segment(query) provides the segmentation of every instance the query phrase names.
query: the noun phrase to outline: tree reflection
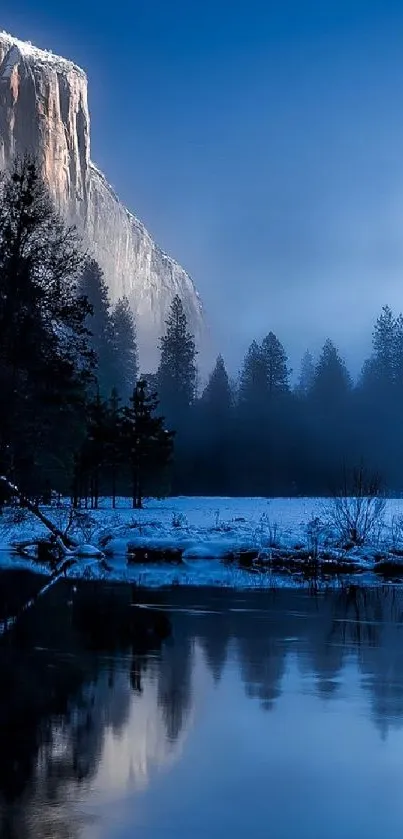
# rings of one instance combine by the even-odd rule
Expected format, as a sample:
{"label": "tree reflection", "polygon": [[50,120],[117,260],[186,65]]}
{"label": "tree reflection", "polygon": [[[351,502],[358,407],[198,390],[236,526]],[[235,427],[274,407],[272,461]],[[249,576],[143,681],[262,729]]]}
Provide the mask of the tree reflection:
{"label": "tree reflection", "polygon": [[339,691],[344,666],[351,657],[356,662],[363,687],[369,696],[374,722],[383,734],[391,727],[403,725],[403,593],[399,588],[386,586],[370,589],[351,585],[343,590],[324,593],[302,592],[280,590],[273,595],[253,593],[246,597],[246,612],[227,611],[223,602],[223,615],[218,618],[214,615],[205,619],[197,637],[203,649],[209,653],[205,657],[213,678],[217,679],[217,661],[222,668],[228,653],[227,646],[230,639],[234,639],[234,645],[247,695],[260,700],[263,708],[269,710],[281,699],[283,679],[290,654],[296,658],[302,675],[315,677],[317,693],[325,699],[331,699]]}
{"label": "tree reflection", "polygon": [[159,704],[162,709],[168,740],[174,742],[178,739],[186,720],[191,704],[192,648],[192,640],[188,637],[180,637],[176,642],[166,646],[164,654],[161,658],[158,677],[158,690]]}
{"label": "tree reflection", "polygon": [[[149,610],[137,610],[139,593],[124,585],[108,592],[105,601],[97,599],[95,607],[90,587],[78,593],[73,607],[66,606],[70,598],[62,586],[41,604],[13,642],[0,647],[1,682],[0,702],[0,837],[27,839],[50,835],[56,839],[77,839],[82,828],[73,802],[84,797],[94,784],[105,790],[145,787],[152,772],[178,756],[190,724],[195,696],[195,669],[202,667],[202,674],[214,687],[212,702],[220,689],[227,660],[243,682],[245,693],[269,712],[280,703],[291,661],[294,672],[309,680],[310,689],[327,702],[338,695],[349,661],[353,663],[369,701],[373,721],[382,735],[403,724],[403,596],[399,589],[389,587],[367,590],[355,587],[323,594],[282,590],[271,594],[245,593],[241,603],[235,594],[200,593],[201,614],[185,613],[190,594],[184,590],[158,596]],[[168,599],[173,632],[170,638],[163,600]],[[114,631],[111,615],[125,616]]]}

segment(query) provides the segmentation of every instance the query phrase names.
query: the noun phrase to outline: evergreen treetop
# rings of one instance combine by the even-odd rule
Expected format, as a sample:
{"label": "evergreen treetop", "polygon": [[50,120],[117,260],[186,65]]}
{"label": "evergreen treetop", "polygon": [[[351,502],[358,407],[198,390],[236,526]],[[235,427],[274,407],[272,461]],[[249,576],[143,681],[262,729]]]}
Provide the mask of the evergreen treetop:
{"label": "evergreen treetop", "polygon": [[196,353],[194,338],[188,329],[186,314],[179,296],[175,296],[166,323],[166,332],[160,343],[161,354],[159,367],[157,373],[158,390],[163,409],[170,421],[180,423],[183,416],[193,403],[196,395],[196,386],[197,370],[195,361]]}
{"label": "evergreen treetop", "polygon": [[240,377],[239,390],[239,403],[246,406],[249,405],[257,406],[261,404],[264,398],[266,390],[266,370],[263,356],[261,348],[256,341],[253,341],[246,354]]}
{"label": "evergreen treetop", "polygon": [[121,431],[122,447],[130,472],[133,508],[141,508],[144,496],[150,494],[163,495],[162,474],[172,455],[174,432],[167,431],[164,426],[164,418],[156,414],[159,402],[156,394],[148,394],[147,389],[147,384],[145,380],[139,380],[133,392],[129,405],[123,408]]}
{"label": "evergreen treetop", "polygon": [[312,394],[314,398],[321,401],[324,406],[329,405],[338,401],[346,396],[351,389],[352,385],[351,379],[345,363],[341,357],[334,343],[328,338],[323,347],[316,367],[312,390]]}
{"label": "evergreen treetop", "polygon": [[309,350],[306,350],[301,361],[300,373],[296,390],[299,395],[306,396],[311,392],[315,378],[315,366],[312,354]]}
{"label": "evergreen treetop", "polygon": [[135,320],[127,297],[122,297],[117,303],[112,314],[113,336],[114,351],[116,359],[117,377],[115,384],[121,398],[126,405],[133,392],[138,376],[138,357]]}
{"label": "evergreen treetop", "polygon": [[87,298],[91,307],[91,311],[87,318],[86,324],[91,336],[90,343],[97,359],[96,371],[99,389],[103,397],[107,396],[116,382],[118,375],[118,367],[114,344],[114,324],[111,316],[109,294],[104,275],[98,263],[93,259],[87,259],[85,264],[80,283],[80,293]]}
{"label": "evergreen treetop", "polygon": [[213,414],[217,417],[226,417],[232,408],[233,402],[233,397],[229,380],[223,357],[219,354],[214,368],[210,376],[202,396],[203,405],[208,409],[209,413]]}
{"label": "evergreen treetop", "polygon": [[261,349],[263,361],[265,368],[267,393],[271,397],[289,392],[289,378],[290,374],[286,352],[283,346],[277,337],[273,332],[269,332],[262,342]]}

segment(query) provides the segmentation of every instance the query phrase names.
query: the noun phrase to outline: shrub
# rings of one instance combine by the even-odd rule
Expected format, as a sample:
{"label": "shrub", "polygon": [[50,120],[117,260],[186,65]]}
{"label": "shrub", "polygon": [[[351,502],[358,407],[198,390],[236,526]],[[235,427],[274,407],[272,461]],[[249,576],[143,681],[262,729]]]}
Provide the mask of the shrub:
{"label": "shrub", "polygon": [[172,519],[172,527],[176,529],[181,529],[187,526],[188,522],[186,516],[182,513],[174,513]]}
{"label": "shrub", "polygon": [[385,507],[385,500],[381,493],[381,482],[378,475],[368,475],[363,465],[353,470],[350,477],[345,473],[342,488],[335,496],[328,512],[329,523],[336,533],[338,538],[344,545],[360,546],[377,536],[382,526]]}
{"label": "shrub", "polygon": [[310,558],[316,562],[319,557],[321,539],[323,528],[323,524],[318,516],[312,516],[308,523],[306,528],[307,540],[307,546]]}

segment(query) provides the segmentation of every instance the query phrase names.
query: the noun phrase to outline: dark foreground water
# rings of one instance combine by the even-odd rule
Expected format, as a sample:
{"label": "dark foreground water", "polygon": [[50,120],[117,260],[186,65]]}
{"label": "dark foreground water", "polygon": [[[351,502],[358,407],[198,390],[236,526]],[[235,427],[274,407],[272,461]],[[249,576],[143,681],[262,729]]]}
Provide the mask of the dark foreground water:
{"label": "dark foreground water", "polygon": [[[284,839],[375,839],[401,836],[403,825],[403,597],[397,589],[358,590],[318,595],[289,591],[238,595],[222,592],[177,591],[158,595],[160,608],[168,609],[173,636],[160,644],[153,636],[122,650],[103,652],[78,621],[68,591],[60,589],[38,608],[25,635],[0,650],[0,838],[113,839],[217,839],[241,837]],[[122,587],[118,592],[124,609],[137,593]],[[155,607],[155,594],[145,598]]]}

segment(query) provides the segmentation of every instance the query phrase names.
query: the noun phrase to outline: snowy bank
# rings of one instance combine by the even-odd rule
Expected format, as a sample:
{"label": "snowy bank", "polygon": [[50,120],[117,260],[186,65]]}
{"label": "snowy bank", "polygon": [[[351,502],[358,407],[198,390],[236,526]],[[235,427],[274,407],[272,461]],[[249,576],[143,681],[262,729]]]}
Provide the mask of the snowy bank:
{"label": "snowy bank", "polygon": [[[187,497],[148,501],[144,510],[132,511],[126,499],[120,499],[117,510],[112,510],[106,498],[98,510],[79,511],[68,533],[81,545],[76,554],[82,560],[66,570],[67,575],[73,577],[87,576],[134,582],[147,586],[162,585],[220,585],[236,587],[261,587],[298,584],[319,578],[336,585],[340,576],[368,580],[368,574],[403,578],[403,499],[389,499],[372,540],[358,547],[340,544],[340,537],[332,528],[329,512],[332,501],[327,499],[203,498]],[[44,566],[33,558],[22,559],[13,553],[17,543],[46,537],[46,529],[31,513],[18,511],[18,516],[6,509],[0,520],[0,567],[29,567],[43,572]],[[62,530],[68,516],[67,508],[47,507],[46,513]],[[102,554],[106,564],[100,564],[96,559]]]}

